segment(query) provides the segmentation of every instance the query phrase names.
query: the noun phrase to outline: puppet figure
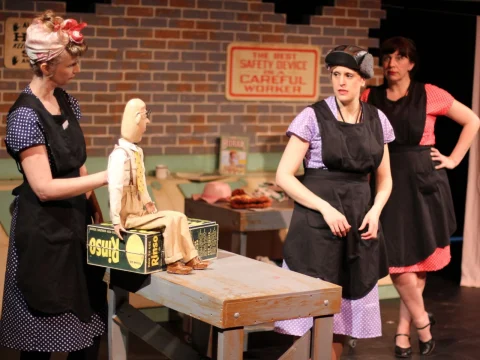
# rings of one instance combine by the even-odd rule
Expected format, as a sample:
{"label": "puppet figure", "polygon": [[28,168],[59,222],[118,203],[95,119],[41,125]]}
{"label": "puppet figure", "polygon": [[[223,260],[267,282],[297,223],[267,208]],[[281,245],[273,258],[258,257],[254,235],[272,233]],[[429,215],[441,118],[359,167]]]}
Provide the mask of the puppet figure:
{"label": "puppet figure", "polygon": [[174,274],[188,274],[193,270],[202,270],[208,267],[209,263],[200,259],[198,253],[193,244],[186,216],[182,213],[174,211],[158,211],[147,190],[146,183],[143,151],[138,145],[150,121],[150,112],[143,101],[139,99],[131,99],[125,106],[121,127],[121,138],[109,157],[108,166],[110,217],[117,235],[122,240],[121,232],[130,229],[159,230],[163,229],[165,260],[167,267],[167,272]]}

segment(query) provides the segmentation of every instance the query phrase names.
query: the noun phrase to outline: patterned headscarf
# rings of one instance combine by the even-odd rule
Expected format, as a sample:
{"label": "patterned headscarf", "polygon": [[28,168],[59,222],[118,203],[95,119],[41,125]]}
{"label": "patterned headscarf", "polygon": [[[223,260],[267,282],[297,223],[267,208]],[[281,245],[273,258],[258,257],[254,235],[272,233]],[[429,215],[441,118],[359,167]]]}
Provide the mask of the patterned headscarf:
{"label": "patterned headscarf", "polygon": [[55,24],[53,31],[43,24],[41,20],[35,19],[27,29],[26,36],[25,49],[31,63],[33,64],[40,62],[48,61],[58,56],[63,52],[70,41],[79,44],[83,44],[83,35],[81,31],[87,24],[83,22],[79,23],[73,19],[66,19],[61,23]]}
{"label": "patterned headscarf", "polygon": [[335,49],[330,50],[325,59],[326,64],[328,69],[334,66],[343,66],[359,72],[362,77],[369,79],[374,76],[374,71],[373,67],[374,63],[372,55],[362,48],[352,45],[343,45],[333,48]]}

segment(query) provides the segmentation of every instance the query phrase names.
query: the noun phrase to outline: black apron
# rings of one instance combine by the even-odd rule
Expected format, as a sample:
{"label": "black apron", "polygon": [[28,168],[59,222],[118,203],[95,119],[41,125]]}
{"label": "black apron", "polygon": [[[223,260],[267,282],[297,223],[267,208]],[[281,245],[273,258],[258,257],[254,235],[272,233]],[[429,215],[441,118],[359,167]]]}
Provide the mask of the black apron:
{"label": "black apron", "polygon": [[[41,202],[33,191],[24,175],[24,182],[12,192],[18,196],[18,213],[15,240],[19,260],[17,278],[18,286],[24,296],[27,303],[34,311],[44,314],[58,314],[71,311],[82,321],[88,321],[93,313],[102,309],[105,305],[106,293],[106,286],[102,281],[105,268],[93,267],[86,264],[86,226],[89,222],[86,196],[82,195],[62,200]],[[36,97],[30,94],[22,93],[10,110],[10,112],[19,107],[27,107],[35,110],[40,120],[48,151],[52,158],[51,169],[53,178],[70,178],[79,176],[79,170],[86,160],[86,148],[82,130],[70,106],[65,92],[58,88],[53,91],[63,115],[54,116],[50,114]],[[18,155],[10,151],[10,155],[16,160],[18,169],[23,173]]]}
{"label": "black apron", "polygon": [[390,267],[402,267],[414,265],[426,259],[438,248],[444,248],[450,244],[449,239],[456,228],[456,223],[451,193],[445,169],[435,170],[435,163],[430,156],[431,146],[419,145],[425,130],[427,97],[424,84],[411,81],[407,96],[395,101],[387,100],[385,85],[372,88],[369,95],[368,102],[377,107],[385,113],[393,127],[397,139],[389,144],[391,168],[393,183],[392,193],[381,215],[381,220],[386,240],[389,263]]}
{"label": "black apron", "polygon": [[316,115],[322,141],[322,155],[323,161],[328,170],[307,168],[301,182],[310,190],[345,215],[352,228],[344,238],[334,236],[320,212],[316,211],[295,203],[291,222],[284,246],[284,257],[289,269],[342,286],[342,297],[348,299],[359,299],[368,294],[377,283],[378,279],[388,274],[385,247],[380,227],[377,240],[362,240],[359,228],[372,203],[372,197],[367,175],[379,167],[383,156],[383,132],[377,109],[367,104],[362,104],[364,110],[363,123],[351,124],[337,121],[324,100],[311,105]]}

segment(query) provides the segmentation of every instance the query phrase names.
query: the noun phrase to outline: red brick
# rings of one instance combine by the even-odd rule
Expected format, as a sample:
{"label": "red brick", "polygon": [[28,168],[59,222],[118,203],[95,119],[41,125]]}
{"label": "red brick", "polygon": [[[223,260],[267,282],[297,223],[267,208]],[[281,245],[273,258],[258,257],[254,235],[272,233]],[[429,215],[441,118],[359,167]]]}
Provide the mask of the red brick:
{"label": "red brick", "polygon": [[159,62],[140,62],[139,65],[139,70],[154,70],[152,71],[159,70],[164,70],[165,68],[165,63]]}
{"label": "red brick", "polygon": [[237,116],[233,116],[233,123],[236,124],[252,124],[256,122],[257,120],[256,116],[250,115],[235,115]]}
{"label": "red brick", "polygon": [[117,50],[97,50],[96,53],[96,57],[97,59],[106,60],[117,60],[122,57],[121,56],[122,53]]}
{"label": "red brick", "polygon": [[164,153],[167,155],[175,155],[190,154],[190,148],[188,147],[176,147],[166,146],[165,149]]}
{"label": "red brick", "polygon": [[137,83],[114,83],[109,85],[109,91],[133,91],[137,90]]}
{"label": "red brick", "polygon": [[13,103],[18,98],[19,94],[18,92],[11,92],[13,93],[7,92],[3,92],[2,100],[9,103]]}
{"label": "red brick", "polygon": [[352,8],[359,7],[359,1],[357,0],[336,0],[336,6],[341,7],[350,7]]}
{"label": "red brick", "polygon": [[96,15],[88,14],[73,14],[72,17],[73,18],[77,19],[79,16],[79,21],[81,21],[85,22],[90,26],[110,26],[110,17],[108,16],[99,16],[98,12]]}
{"label": "red brick", "polygon": [[207,118],[207,123],[213,123],[226,124],[230,124],[231,122],[231,117],[228,115],[208,115]]}
{"label": "red brick", "polygon": [[16,84],[15,82],[7,81],[0,81],[0,90],[16,90]]}
{"label": "red brick", "polygon": [[[205,116],[203,115],[193,114],[195,115],[184,115],[180,116],[179,122],[182,124],[188,123],[201,124],[205,123]],[[197,128],[195,125],[194,130],[194,132],[196,132],[195,129]]]}
{"label": "red brick", "polygon": [[192,129],[193,128],[189,125],[166,125],[166,133],[169,134],[176,134],[187,133],[191,133]]}
{"label": "red brick", "polygon": [[55,12],[55,13],[62,14],[66,12],[66,3],[64,2],[43,1],[35,1],[35,12],[39,13],[47,10],[51,10]]}
{"label": "red brick", "polygon": [[14,10],[29,11],[33,11],[35,10],[34,3],[29,1],[5,1],[4,5],[4,9],[7,10]]}
{"label": "red brick", "polygon": [[217,30],[221,28],[221,24],[220,22],[206,21],[196,21],[196,25],[195,28],[205,30]]}
{"label": "red brick", "polygon": [[102,93],[98,94],[94,94],[94,101],[97,102],[105,102],[109,103],[121,100],[119,95],[115,94],[105,94]]}
{"label": "red brick", "polygon": [[336,18],[335,21],[335,26],[342,27],[356,27],[357,25],[357,19],[338,18]]}
{"label": "red brick", "polygon": [[108,62],[107,62],[103,60],[82,60],[80,65],[82,69],[91,70],[104,70],[108,69]]}
{"label": "red brick", "polygon": [[386,11],[384,10],[370,10],[370,16],[371,18],[380,19],[386,19]]}
{"label": "red brick", "polygon": [[177,39],[181,37],[181,32],[178,30],[156,30],[155,33],[155,38],[163,39],[172,38]]}
{"label": "red brick", "polygon": [[130,81],[151,81],[152,75],[150,72],[125,72],[125,80]]}
{"label": "red brick", "polygon": [[325,27],[323,30],[323,35],[328,36],[344,36],[345,34],[345,29],[338,28],[334,27]]}
{"label": "red brick", "polygon": [[249,22],[260,22],[261,20],[261,16],[260,14],[244,13],[237,13],[236,16],[236,20],[240,21]]}
{"label": "red brick", "polygon": [[84,113],[101,113],[103,114],[107,112],[107,106],[105,105],[101,105],[83,104],[81,108],[83,114]]}
{"label": "red brick", "polygon": [[191,8],[195,8],[195,0],[170,0],[170,6],[172,7],[176,7]]}
{"label": "red brick", "polygon": [[149,136],[149,143],[152,145],[175,145],[176,143],[176,137],[168,136]]}
{"label": "red brick", "polygon": [[268,22],[271,23],[278,23],[285,24],[286,22],[286,15],[284,14],[262,14],[262,23]]}
{"label": "red brick", "polygon": [[195,125],[194,128],[194,133],[218,133],[218,126],[214,125]]}
{"label": "red brick", "polygon": [[297,36],[291,35],[286,37],[287,43],[292,44],[309,44],[310,41],[308,37],[304,36]]}
{"label": "red brick", "polygon": [[182,38],[185,39],[200,40],[204,40],[208,39],[208,33],[204,31],[182,31]]}
{"label": "red brick", "polygon": [[368,10],[356,9],[347,9],[347,16],[355,18],[366,17],[364,18],[369,17],[369,12]]}
{"label": "red brick", "polygon": [[209,40],[218,41],[233,41],[234,39],[234,33],[232,32],[219,31],[209,32]]}
{"label": "red brick", "polygon": [[137,70],[138,64],[137,62],[129,61],[115,61],[110,63],[110,69],[113,70]]}
{"label": "red brick", "polygon": [[152,17],[154,14],[154,9],[149,7],[128,7],[127,10],[127,16],[138,17]]}
{"label": "red brick", "polygon": [[181,76],[181,81],[190,82],[201,82],[206,80],[206,76],[205,74],[197,73],[182,73]]}
{"label": "red brick", "polygon": [[271,33],[273,30],[273,26],[270,24],[249,24],[249,31],[256,32],[266,32]]}
{"label": "red brick", "polygon": [[176,92],[188,92],[192,91],[192,86],[191,84],[187,84],[183,83],[185,84],[167,84],[167,91]]}
{"label": "red brick", "polygon": [[8,68],[6,68],[4,69],[3,70],[3,79],[11,79],[15,80],[24,79],[30,79],[32,78],[32,74],[31,70],[7,69]]}
{"label": "red brick", "polygon": [[168,8],[157,8],[155,13],[155,17],[164,17],[170,19],[175,17],[176,18],[180,18],[181,16],[181,11],[180,9]]}
{"label": "red brick", "polygon": [[154,60],[179,60],[180,53],[179,52],[167,51],[155,51],[153,56],[154,58]]}
{"label": "red brick", "polygon": [[191,153],[194,154],[218,154],[218,150],[217,146],[200,146],[202,147],[196,146],[192,146],[191,149]]}
{"label": "red brick", "polygon": [[111,0],[112,4],[117,5],[140,5],[140,0]]}
{"label": "red brick", "polygon": [[167,108],[166,111],[170,113],[190,113],[191,111],[191,105],[183,104],[179,105],[175,104],[167,104]]}
{"label": "red brick", "polygon": [[360,19],[359,22],[359,27],[364,27],[378,29],[376,28],[380,28],[380,19],[372,20],[368,20]]}
{"label": "red brick", "polygon": [[192,137],[192,135],[187,135],[189,136],[180,136],[178,137],[178,141],[179,145],[203,145],[204,143],[204,138],[202,137]]}
{"label": "red brick", "polygon": [[325,25],[329,26],[333,25],[334,21],[335,20],[331,17],[323,16],[312,16],[311,19],[311,25],[318,25],[322,26]]}
{"label": "red brick", "polygon": [[169,49],[182,50],[193,49],[194,47],[194,43],[193,41],[179,40],[170,40],[169,42],[168,40],[167,47]]}
{"label": "red brick", "polygon": [[141,82],[139,84],[139,88],[138,90],[142,92],[161,92],[165,91],[165,84],[156,82],[151,82],[147,83]]}
{"label": "red brick", "polygon": [[147,49],[145,48],[152,49],[165,49],[167,45],[167,42],[165,41],[153,40],[141,40],[140,42],[141,46],[139,46],[143,49]]}
{"label": "red brick", "polygon": [[247,125],[246,127],[247,133],[251,133],[255,134],[262,133],[268,133],[268,131],[269,127],[265,125]]}
{"label": "red brick", "polygon": [[125,7],[108,5],[106,4],[96,4],[96,15],[102,15],[121,16],[125,16]]}
{"label": "red brick", "polygon": [[274,13],[274,4],[272,3],[250,3],[249,6],[249,10],[253,12],[265,12]]}
{"label": "red brick", "polygon": [[346,16],[347,9],[343,8],[331,7],[327,6],[323,8],[323,15],[328,16]]}
{"label": "red brick", "polygon": [[217,0],[198,0],[197,4],[197,8],[214,9],[221,9],[222,7],[222,2]]}
{"label": "red brick", "polygon": [[126,51],[125,55],[126,59],[132,60],[133,59],[138,59],[147,60],[152,59],[152,55],[153,55],[152,51]]}
{"label": "red brick", "polygon": [[193,29],[195,26],[195,21],[191,20],[186,20],[170,19],[168,22],[168,27],[171,28],[178,28]]}
{"label": "red brick", "polygon": [[98,135],[107,134],[107,128],[106,126],[92,125],[82,125],[81,127],[84,134],[89,135]]}
{"label": "red brick", "polygon": [[274,42],[279,43],[283,43],[285,40],[285,36],[283,35],[273,35],[263,34],[261,38],[261,40],[263,43]]}
{"label": "red brick", "polygon": [[360,7],[363,8],[380,9],[381,7],[381,1],[379,0],[360,0]]}
{"label": "red brick", "polygon": [[255,42],[260,42],[260,40],[261,36],[259,34],[243,33],[239,33],[235,34],[235,39],[236,41]]}
{"label": "red brick", "polygon": [[151,29],[127,29],[126,37],[145,38],[149,38],[153,37],[153,30]]}
{"label": "red brick", "polygon": [[249,11],[248,4],[244,2],[238,1],[225,1],[225,0],[221,2],[223,2],[223,6],[225,10],[242,11]]}

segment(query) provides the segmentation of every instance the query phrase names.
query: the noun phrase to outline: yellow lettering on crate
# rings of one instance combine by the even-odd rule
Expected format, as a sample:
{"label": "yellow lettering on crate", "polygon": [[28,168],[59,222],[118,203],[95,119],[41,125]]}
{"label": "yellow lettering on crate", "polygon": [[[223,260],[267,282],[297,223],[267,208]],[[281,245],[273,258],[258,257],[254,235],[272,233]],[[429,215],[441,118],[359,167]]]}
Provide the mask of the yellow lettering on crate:
{"label": "yellow lettering on crate", "polygon": [[160,257],[159,256],[159,251],[158,236],[154,236],[152,240],[153,245],[152,247],[152,251],[151,266],[158,266],[159,264]]}
{"label": "yellow lettering on crate", "polygon": [[107,258],[109,263],[119,263],[119,239],[112,236],[110,240],[99,239],[95,239],[94,237],[90,238],[89,243],[89,250],[91,255],[100,257]]}

